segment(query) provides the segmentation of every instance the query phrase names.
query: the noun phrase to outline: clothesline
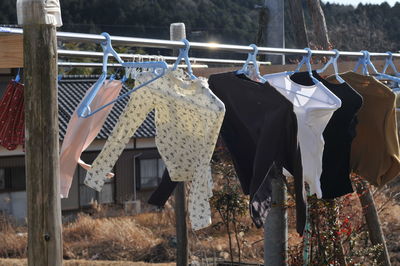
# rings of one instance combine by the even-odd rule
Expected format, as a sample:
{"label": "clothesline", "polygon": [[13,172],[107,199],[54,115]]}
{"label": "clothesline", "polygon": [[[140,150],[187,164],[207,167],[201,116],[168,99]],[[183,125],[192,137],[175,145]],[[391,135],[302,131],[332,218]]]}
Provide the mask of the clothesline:
{"label": "clothesline", "polygon": [[[57,51],[59,57],[74,57],[97,58],[102,58],[104,53],[100,52],[84,51],[68,50],[60,49]],[[149,55],[135,54],[122,54],[122,53],[118,55],[123,59],[138,60],[142,59],[145,60],[155,60],[176,61],[178,57],[170,56]],[[244,64],[246,60],[222,59],[208,58],[204,58],[190,57],[189,59],[195,63],[207,63],[230,64]],[[260,65],[270,65],[270,62],[259,62]]]}
{"label": "clothesline", "polygon": [[[58,67],[102,67],[103,65],[102,63],[90,62],[58,62]],[[208,65],[202,64],[194,64],[190,66],[193,68],[208,68]],[[107,67],[121,67],[122,65],[118,63],[109,63],[108,62]],[[188,66],[184,65],[180,65],[177,67],[181,68],[185,68]]]}
{"label": "clothesline", "polygon": [[[135,46],[140,47],[173,49],[184,48],[185,46],[184,42],[180,41],[175,41],[156,39],[130,37],[116,36],[111,36],[111,39],[114,45]],[[243,53],[248,53],[253,51],[252,47],[244,45],[235,45],[214,43],[190,42],[190,49],[216,50]],[[75,33],[67,32],[57,32],[57,39],[59,40],[73,42],[90,42],[99,43],[105,40],[104,36],[97,34]],[[308,53],[303,49],[278,48],[270,47],[258,47],[259,54],[292,54],[305,55]],[[23,34],[23,29],[19,29],[4,27],[0,27],[0,34]],[[320,50],[311,50],[313,55],[326,56],[335,56],[335,51]],[[363,52],[347,51],[339,51],[340,56],[363,56]],[[376,52],[371,52],[370,57],[389,57],[388,53]],[[392,56],[400,58],[400,53],[393,53]]]}

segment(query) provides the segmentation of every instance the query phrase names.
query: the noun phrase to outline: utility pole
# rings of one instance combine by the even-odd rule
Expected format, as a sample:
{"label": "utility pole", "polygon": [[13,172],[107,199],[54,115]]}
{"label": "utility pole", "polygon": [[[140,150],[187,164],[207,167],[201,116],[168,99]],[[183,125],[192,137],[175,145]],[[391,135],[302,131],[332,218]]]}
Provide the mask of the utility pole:
{"label": "utility pole", "polygon": [[[287,196],[286,187],[281,177],[272,180],[272,207],[265,223],[264,228],[264,265],[272,266],[279,265],[287,265],[288,235],[287,212],[286,206]],[[284,19],[284,1],[280,0],[265,0],[264,5],[267,13],[268,23],[265,29],[266,42],[266,46],[284,48],[285,44]],[[285,64],[285,55],[267,55],[265,60],[273,62],[271,64]]]}
{"label": "utility pole", "polygon": [[[270,47],[285,48],[285,41],[284,18],[284,1],[280,0],[265,0],[264,5],[267,10],[268,18],[268,22],[265,34],[266,46]],[[285,55],[267,55],[265,59],[273,64],[285,65]]]}
{"label": "utility pole", "polygon": [[57,266],[62,265],[62,242],[61,203],[59,189],[59,141],[58,118],[57,89],[57,53],[56,26],[62,26],[59,0],[48,1],[42,0],[17,0],[18,23],[23,25],[24,74],[25,84],[24,106],[25,110],[25,152],[28,225],[28,266]]}
{"label": "utility pole", "polygon": [[[175,190],[175,208],[176,226],[177,248],[177,257],[176,262],[178,266],[184,266],[188,265],[188,252],[189,254],[188,245],[188,233],[186,220],[187,214],[187,207],[185,194],[185,182],[179,182]],[[170,26],[170,40],[178,41],[186,38],[185,23],[172,23]],[[175,57],[178,53],[177,50],[172,51]]]}
{"label": "utility pole", "polygon": [[287,265],[288,239],[287,214],[286,201],[287,203],[287,191],[286,186],[281,177],[272,179],[272,207],[268,215],[264,228],[264,265],[270,266],[281,265]]}

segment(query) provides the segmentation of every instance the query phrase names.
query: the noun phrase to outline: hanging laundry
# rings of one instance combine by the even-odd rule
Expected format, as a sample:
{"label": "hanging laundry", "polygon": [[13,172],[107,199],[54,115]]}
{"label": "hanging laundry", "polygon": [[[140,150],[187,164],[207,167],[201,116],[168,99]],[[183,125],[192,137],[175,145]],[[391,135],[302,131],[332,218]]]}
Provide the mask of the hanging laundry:
{"label": "hanging laundry", "polygon": [[[70,189],[77,164],[86,169],[86,170],[90,169],[90,165],[87,164],[80,159],[82,153],[92,142],[96,138],[113,106],[113,104],[108,106],[101,111],[87,118],[82,118],[77,115],[77,110],[74,111],[68,124],[65,136],[61,147],[60,160],[60,193],[62,198],[67,198]],[[90,105],[93,110],[109,102],[117,97],[122,89],[122,85],[121,81],[115,80],[110,81],[106,81],[102,87],[101,87]],[[111,177],[114,175],[110,173],[106,176]],[[86,92],[86,96],[91,89]]]}
{"label": "hanging laundry", "polygon": [[297,139],[297,121],[293,109],[293,104],[291,103],[271,86],[267,83],[259,83],[251,80],[244,75],[237,75],[233,72],[211,75],[209,79],[210,89],[226,104],[226,113],[221,132],[224,141],[232,157],[233,162],[244,193],[250,195],[250,214],[256,226],[261,228],[271,207],[271,178],[282,178],[282,167],[286,169],[294,176],[296,199],[297,233],[302,234],[304,229],[305,219],[305,205],[300,151]]}
{"label": "hanging laundry", "polygon": [[[353,192],[352,184],[350,178],[350,160],[351,144],[356,134],[357,114],[362,105],[362,96],[358,93],[346,83],[332,83],[324,79],[315,71],[311,72],[315,78],[321,82],[342,101],[341,107],[334,112],[323,133],[324,143],[325,141],[322,159],[322,173],[320,179],[323,199],[330,199],[342,196]],[[314,84],[308,72],[298,72],[289,77],[295,82],[302,85],[311,86]]]}
{"label": "hanging laundry", "polygon": [[301,158],[303,169],[303,179],[308,183],[310,190],[310,194],[316,194],[318,198],[322,198],[322,193],[320,179],[322,171],[322,160],[324,148],[324,140],[322,135],[333,114],[341,105],[340,99],[326,88],[321,82],[308,86],[299,84],[290,79],[290,75],[283,73],[281,75],[277,74],[263,76],[271,86],[272,86],[292,103],[294,108],[294,112],[296,115],[298,127],[298,136],[301,153]]}
{"label": "hanging laundry", "polygon": [[[102,151],[93,163],[92,167],[87,173],[84,183],[90,187],[100,191],[104,183],[106,174],[111,170],[128,141],[151,110],[155,109],[155,122],[157,131],[156,144],[163,160],[173,181],[191,181],[190,197],[188,206],[190,219],[194,230],[203,228],[211,224],[211,212],[208,199],[212,196],[212,185],[211,170],[209,165],[223,119],[225,111],[224,105],[208,88],[207,80],[202,78],[186,81],[186,76],[182,69],[170,72],[132,94],[130,100]],[[136,83],[141,84],[153,78],[153,73],[144,73],[137,77]]]}
{"label": "hanging laundry", "polygon": [[[356,136],[352,142],[350,166],[353,172],[365,178],[372,184],[379,187],[384,185],[399,175],[400,171],[400,155],[398,139],[395,106],[395,95],[389,88],[372,76],[366,76],[352,72],[346,72],[340,75],[343,79],[363,97],[363,104],[357,115],[358,119],[358,123],[356,127]],[[328,81],[335,82],[335,78],[331,76],[327,78]]]}
{"label": "hanging laundry", "polygon": [[18,145],[24,145],[24,85],[16,81],[12,80],[8,84],[4,94],[0,102],[0,144],[9,150],[15,150]]}

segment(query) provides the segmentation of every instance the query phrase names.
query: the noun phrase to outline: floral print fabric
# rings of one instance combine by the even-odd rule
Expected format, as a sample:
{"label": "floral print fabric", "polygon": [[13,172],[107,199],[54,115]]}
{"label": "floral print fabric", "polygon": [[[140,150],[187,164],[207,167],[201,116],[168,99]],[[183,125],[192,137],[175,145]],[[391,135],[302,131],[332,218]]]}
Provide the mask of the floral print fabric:
{"label": "floral print fabric", "polygon": [[[188,208],[193,230],[198,230],[211,224],[211,213],[208,199],[212,196],[212,186],[211,171],[209,163],[216,143],[225,112],[225,105],[209,90],[207,80],[202,78],[189,81],[182,70],[170,71],[165,75],[131,94],[130,100],[102,151],[93,163],[92,168],[88,171],[84,183],[90,187],[100,191],[106,179],[106,175],[113,167],[129,140],[151,110],[155,109],[156,139],[156,145],[173,181],[191,181],[191,185]],[[136,79],[137,84],[141,84],[153,78],[153,73],[144,73]]]}

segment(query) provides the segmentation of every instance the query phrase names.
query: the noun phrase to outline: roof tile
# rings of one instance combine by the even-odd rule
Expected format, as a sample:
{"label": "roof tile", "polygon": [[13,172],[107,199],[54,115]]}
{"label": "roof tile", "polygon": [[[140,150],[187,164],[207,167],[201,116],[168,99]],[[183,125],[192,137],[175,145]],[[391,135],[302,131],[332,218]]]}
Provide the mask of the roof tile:
{"label": "roof tile", "polygon": [[[58,82],[59,121],[60,139],[63,139],[66,132],[67,126],[71,116],[88,89],[95,83],[97,77],[92,75],[88,76],[76,75],[78,76],[66,76]],[[111,133],[129,99],[129,96],[115,103],[96,139],[107,139]],[[135,131],[134,137],[139,138],[149,138],[154,137],[156,133],[154,119],[154,109],[148,116],[136,132]],[[123,86],[120,95],[129,91],[129,89],[125,86]]]}

